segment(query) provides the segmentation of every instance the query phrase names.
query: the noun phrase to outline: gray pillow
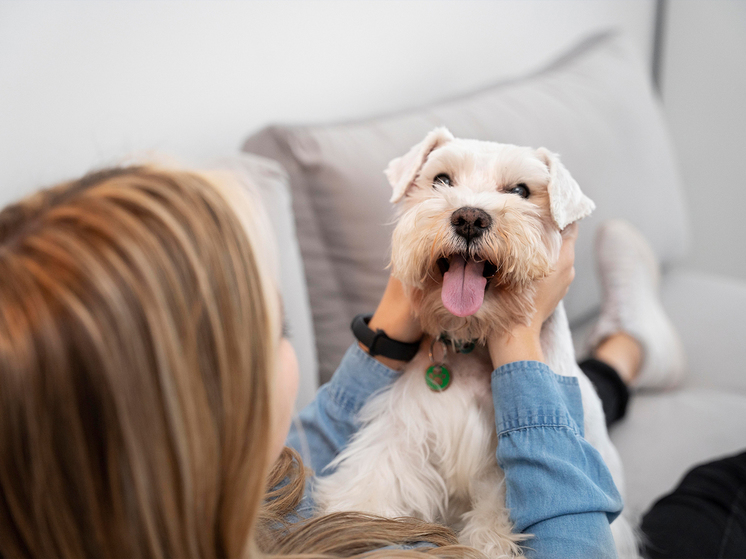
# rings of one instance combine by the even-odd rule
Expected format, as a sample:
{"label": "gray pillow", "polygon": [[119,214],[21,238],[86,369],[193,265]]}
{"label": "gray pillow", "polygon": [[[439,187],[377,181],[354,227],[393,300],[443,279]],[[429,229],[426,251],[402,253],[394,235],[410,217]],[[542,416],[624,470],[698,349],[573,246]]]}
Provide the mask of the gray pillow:
{"label": "gray pillow", "polygon": [[627,218],[643,230],[665,265],[683,254],[686,245],[687,227],[681,187],[659,105],[651,89],[646,64],[626,40],[613,32],[591,37],[540,72],[504,82],[459,98],[381,118],[340,124],[269,127],[248,138],[242,149],[278,160],[289,173],[298,235],[308,283],[322,381],[327,380],[353,339],[348,326],[355,313],[373,312],[386,283],[393,209],[389,204],[390,188],[382,172],[390,159],[403,154],[435,126],[447,126],[456,136],[538,147],[543,146],[561,155],[563,162],[597,206],[597,211],[582,223],[576,258],[577,278],[565,301],[571,322],[592,313],[600,301],[592,255],[592,236],[599,221],[614,216]]}

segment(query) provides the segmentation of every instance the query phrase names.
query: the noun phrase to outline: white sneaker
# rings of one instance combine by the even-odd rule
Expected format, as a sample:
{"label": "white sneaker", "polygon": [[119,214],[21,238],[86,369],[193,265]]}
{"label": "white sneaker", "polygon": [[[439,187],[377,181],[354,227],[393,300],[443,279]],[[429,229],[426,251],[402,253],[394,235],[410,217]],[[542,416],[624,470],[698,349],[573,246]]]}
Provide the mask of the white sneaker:
{"label": "white sneaker", "polygon": [[633,337],[641,344],[643,351],[641,370],[630,386],[637,388],[672,388],[682,380],[686,366],[686,359],[682,343],[675,328],[666,314],[659,297],[660,271],[656,256],[644,237],[634,226],[624,220],[610,220],[601,225],[597,231],[596,244],[597,263],[602,284],[602,303],[600,317],[588,340],[588,347],[593,350],[606,338],[615,333],[623,332]]}

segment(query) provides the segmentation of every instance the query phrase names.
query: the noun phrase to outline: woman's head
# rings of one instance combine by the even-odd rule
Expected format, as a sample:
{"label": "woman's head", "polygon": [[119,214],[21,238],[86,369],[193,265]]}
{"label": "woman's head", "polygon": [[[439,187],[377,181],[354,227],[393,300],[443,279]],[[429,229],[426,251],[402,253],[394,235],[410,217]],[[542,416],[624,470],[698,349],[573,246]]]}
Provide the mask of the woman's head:
{"label": "woman's head", "polygon": [[6,556],[237,556],[248,552],[269,466],[286,431],[289,397],[272,394],[280,341],[280,300],[272,274],[267,271],[264,234],[251,204],[199,174],[147,167],[103,171],[34,195],[0,212],[0,529],[0,549]]}
{"label": "woman's head", "polygon": [[297,385],[297,364],[291,347],[281,335],[280,306],[266,219],[259,205],[235,187],[201,174],[145,166],[103,171],[36,194],[0,211],[0,557],[141,557],[358,556],[387,545],[426,541],[441,547],[428,553],[381,550],[376,556],[478,557],[477,551],[460,548],[451,530],[415,520],[391,520],[341,512],[288,526],[284,521],[303,497],[305,472],[298,456],[284,446]]}

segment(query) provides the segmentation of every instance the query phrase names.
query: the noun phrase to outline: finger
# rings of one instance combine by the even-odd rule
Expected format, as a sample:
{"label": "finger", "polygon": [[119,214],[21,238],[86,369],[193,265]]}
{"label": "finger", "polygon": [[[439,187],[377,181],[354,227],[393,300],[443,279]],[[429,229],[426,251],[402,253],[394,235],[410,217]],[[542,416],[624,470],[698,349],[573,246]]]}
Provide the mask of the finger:
{"label": "finger", "polygon": [[574,264],[575,254],[574,245],[574,241],[570,240],[563,243],[560,252],[558,264],[558,268],[565,270],[571,268]]}
{"label": "finger", "polygon": [[572,240],[573,242],[577,239],[578,231],[579,227],[577,222],[574,222],[565,227],[566,228],[562,230],[561,234],[563,238],[563,241]]}

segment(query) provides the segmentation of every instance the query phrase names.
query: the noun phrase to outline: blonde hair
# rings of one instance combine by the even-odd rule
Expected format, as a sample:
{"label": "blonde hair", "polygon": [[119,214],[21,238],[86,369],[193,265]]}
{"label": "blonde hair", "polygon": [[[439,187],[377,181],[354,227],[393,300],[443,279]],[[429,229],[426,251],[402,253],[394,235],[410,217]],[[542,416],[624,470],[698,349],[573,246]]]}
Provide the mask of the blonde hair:
{"label": "blonde hair", "polygon": [[111,556],[154,557],[354,556],[391,544],[426,540],[439,547],[432,551],[443,557],[478,555],[458,545],[450,530],[411,519],[395,521],[352,514],[331,515],[292,524],[285,520],[301,500],[306,472],[298,457],[288,448],[269,472],[273,382],[279,337],[279,297],[273,275],[265,270],[262,233],[249,203],[236,212],[234,197],[199,173],[143,166],[103,171],[38,193],[0,212],[0,554],[9,557],[88,557]]}

